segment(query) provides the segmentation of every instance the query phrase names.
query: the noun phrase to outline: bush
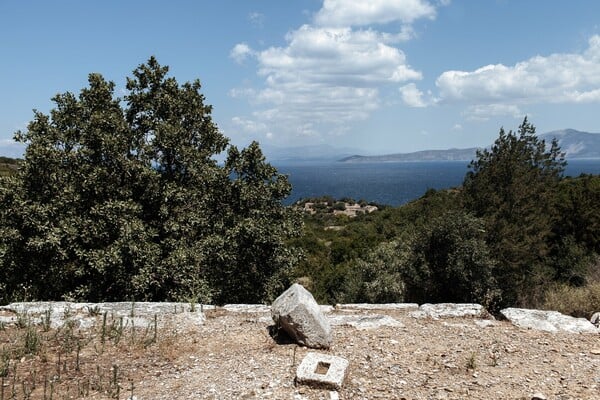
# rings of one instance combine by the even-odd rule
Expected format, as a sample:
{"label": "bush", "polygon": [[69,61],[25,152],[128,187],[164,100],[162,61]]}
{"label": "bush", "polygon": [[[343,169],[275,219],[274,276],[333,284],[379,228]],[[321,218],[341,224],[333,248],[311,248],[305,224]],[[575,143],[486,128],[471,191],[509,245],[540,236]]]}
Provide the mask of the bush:
{"label": "bush", "polygon": [[495,262],[484,239],[483,221],[462,211],[452,211],[431,220],[417,231],[411,244],[411,254],[406,266],[401,271],[406,287],[406,300],[419,303],[430,302],[455,302],[478,303],[493,309],[500,299],[500,294],[494,276]]}
{"label": "bush", "polygon": [[400,271],[407,256],[407,249],[402,249],[400,244],[393,242],[381,244],[364,258],[355,260],[350,266],[344,281],[343,292],[339,299],[346,303],[392,303],[404,301],[404,285]]}
{"label": "bush", "polygon": [[576,317],[590,318],[596,312],[600,311],[600,282],[594,282],[582,287],[574,287],[567,284],[557,284],[550,287],[545,294],[543,303],[540,308],[547,310],[552,310]]}

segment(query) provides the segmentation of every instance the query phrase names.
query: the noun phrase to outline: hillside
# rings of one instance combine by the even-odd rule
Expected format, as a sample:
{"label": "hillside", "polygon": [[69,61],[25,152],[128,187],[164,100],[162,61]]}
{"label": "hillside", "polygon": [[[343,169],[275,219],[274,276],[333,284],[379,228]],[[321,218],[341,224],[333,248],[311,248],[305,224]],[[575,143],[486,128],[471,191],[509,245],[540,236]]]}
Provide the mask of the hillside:
{"label": "hillside", "polygon": [[566,153],[566,158],[571,159],[600,158],[600,134],[579,131],[572,129],[566,129],[549,132],[539,136],[547,142],[549,142],[554,138],[556,138],[562,151]]}
{"label": "hillside", "polygon": [[14,174],[17,171],[20,161],[19,159],[15,159],[7,157],[0,156],[0,176],[5,176]]}

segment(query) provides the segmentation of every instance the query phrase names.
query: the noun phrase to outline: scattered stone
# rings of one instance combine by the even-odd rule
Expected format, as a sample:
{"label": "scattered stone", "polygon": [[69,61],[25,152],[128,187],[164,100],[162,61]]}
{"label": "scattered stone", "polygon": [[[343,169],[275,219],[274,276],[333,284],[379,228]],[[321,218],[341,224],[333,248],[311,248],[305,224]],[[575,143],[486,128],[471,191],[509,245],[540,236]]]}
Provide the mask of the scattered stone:
{"label": "scattered stone", "polygon": [[329,321],[332,326],[338,326],[342,325],[349,326],[362,330],[369,329],[377,329],[384,326],[391,327],[404,327],[404,324],[397,320],[389,316],[385,315],[374,314],[372,315],[334,315],[328,316]]}
{"label": "scattered stone", "polygon": [[595,348],[591,350],[590,353],[594,355],[600,355],[600,348]]}
{"label": "scattered stone", "polygon": [[340,311],[351,310],[387,310],[408,311],[417,310],[419,307],[419,305],[415,303],[391,303],[379,304],[359,303],[354,304],[336,304],[335,309]]}
{"label": "scattered stone", "polygon": [[539,392],[538,392],[534,394],[533,395],[531,399],[532,400],[547,400],[546,396]]}
{"label": "scattered stone", "polygon": [[497,323],[496,321],[487,319],[478,319],[474,320],[474,322],[478,327],[483,328],[491,327],[496,325]]}
{"label": "scattered stone", "polygon": [[242,313],[270,313],[270,307],[266,305],[258,304],[227,304],[222,307],[229,312]]}
{"label": "scattered stone", "polygon": [[343,358],[319,353],[309,352],[298,367],[296,374],[296,383],[303,384],[318,388],[332,389],[337,390],[341,389],[342,385],[348,365],[348,361]]}
{"label": "scattered stone", "polygon": [[600,327],[600,312],[595,312],[590,319],[590,321],[594,326],[599,327]]}
{"label": "scattered stone", "polygon": [[487,319],[494,319],[484,307],[478,304],[471,304],[467,303],[463,304],[447,303],[440,303],[438,304],[422,304],[417,311],[414,311],[408,314],[415,318],[430,318],[434,319],[447,318],[460,318],[469,317]]}
{"label": "scattered stone", "polygon": [[591,322],[584,318],[577,318],[565,315],[555,311],[548,311],[514,308],[507,308],[499,311],[504,317],[516,326],[523,328],[552,332],[556,332],[560,331],[574,333],[600,333],[600,330],[594,326]]}
{"label": "scattered stone", "polygon": [[110,321],[117,321],[125,327],[146,327],[152,325],[155,317],[159,316],[158,324],[162,326],[165,320],[178,319],[183,315],[190,321],[197,325],[202,325],[204,321],[204,315],[200,310],[200,306],[195,306],[198,312],[192,312],[192,306],[188,303],[152,302],[116,302],[94,303],[59,302],[19,302],[0,307],[0,313],[8,315],[1,318],[1,322],[9,324],[17,324],[20,319],[25,319],[35,324],[47,325],[52,328],[60,328],[68,321],[75,323],[75,327],[82,329],[90,329],[105,313]]}
{"label": "scattered stone", "polygon": [[313,348],[330,348],[332,340],[331,328],[329,322],[323,314],[319,306],[314,299],[311,293],[307,291],[304,287],[297,283],[294,284],[282,294],[273,302],[271,310],[273,319],[277,327],[284,330],[288,335],[298,343]]}

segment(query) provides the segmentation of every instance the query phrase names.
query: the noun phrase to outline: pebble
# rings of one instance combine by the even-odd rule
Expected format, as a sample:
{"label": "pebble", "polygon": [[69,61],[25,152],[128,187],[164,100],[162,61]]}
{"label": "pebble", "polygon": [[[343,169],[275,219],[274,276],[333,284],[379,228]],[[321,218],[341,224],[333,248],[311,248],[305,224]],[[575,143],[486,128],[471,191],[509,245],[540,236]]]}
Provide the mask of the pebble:
{"label": "pebble", "polygon": [[542,393],[538,392],[534,394],[533,395],[531,399],[532,400],[547,400],[547,399]]}

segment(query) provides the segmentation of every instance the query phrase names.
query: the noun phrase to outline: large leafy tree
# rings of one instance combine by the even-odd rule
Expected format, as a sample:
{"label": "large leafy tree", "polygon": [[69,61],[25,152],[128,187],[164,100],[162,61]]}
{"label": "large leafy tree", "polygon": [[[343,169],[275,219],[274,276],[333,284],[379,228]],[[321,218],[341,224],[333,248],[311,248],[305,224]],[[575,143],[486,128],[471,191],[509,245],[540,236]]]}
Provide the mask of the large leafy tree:
{"label": "large leafy tree", "polygon": [[214,157],[228,148],[228,139],[219,132],[211,117],[211,106],[206,105],[199,81],[180,84],[152,57],[147,63],[139,66],[127,81],[127,95],[122,99],[114,96],[115,85],[98,74],[89,75],[89,85],[77,96],[71,93],[60,94],[53,99],[55,106],[48,115],[37,112],[25,132],[16,132],[15,139],[27,144],[24,163],[16,176],[4,179],[0,187],[0,273],[5,301],[19,296],[42,299],[70,297],[92,300],[127,299],[178,299],[194,297],[206,300],[212,295],[221,301],[264,301],[273,283],[294,260],[294,254],[284,246],[284,239],[299,232],[299,222],[280,202],[291,192],[287,179],[266,162],[256,142],[241,152],[231,146],[225,165],[219,165]]}
{"label": "large leafy tree", "polygon": [[483,221],[463,211],[450,211],[432,219],[417,229],[412,238],[408,241],[410,250],[408,257],[403,256],[404,251],[399,250],[399,257],[407,260],[400,269],[406,288],[405,300],[416,302],[474,302],[481,303],[489,307],[495,307],[501,296],[494,277],[496,262],[485,241]]}
{"label": "large leafy tree", "polygon": [[503,298],[506,303],[513,304],[519,301],[522,293],[532,293],[530,285],[547,275],[543,270],[545,258],[548,254],[552,237],[552,230],[556,215],[555,193],[559,184],[566,163],[555,139],[549,145],[535,135],[535,127],[525,118],[516,132],[500,130],[499,136],[491,148],[478,151],[476,160],[472,161],[464,182],[464,197],[466,208],[485,221],[486,240],[499,264],[496,271],[499,284],[503,291]]}

